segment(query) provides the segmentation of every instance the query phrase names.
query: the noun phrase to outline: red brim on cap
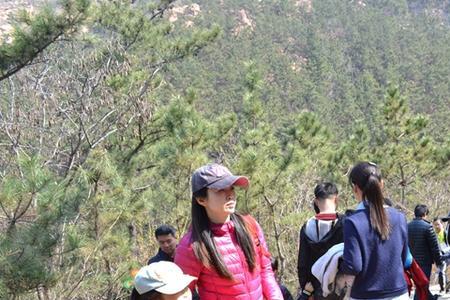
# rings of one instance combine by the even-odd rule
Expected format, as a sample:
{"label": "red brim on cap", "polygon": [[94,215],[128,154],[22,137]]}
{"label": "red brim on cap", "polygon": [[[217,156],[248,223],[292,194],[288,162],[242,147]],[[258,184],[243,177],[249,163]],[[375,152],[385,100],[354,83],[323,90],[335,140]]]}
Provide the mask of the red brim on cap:
{"label": "red brim on cap", "polygon": [[234,180],[233,186],[239,186],[245,188],[247,188],[249,184],[249,181],[247,177],[243,176],[239,176],[237,180],[235,182]]}
{"label": "red brim on cap", "polygon": [[245,188],[249,186],[249,181],[247,177],[243,176],[238,176],[230,175],[219,180],[208,186],[208,188],[221,190],[231,186],[237,186]]}

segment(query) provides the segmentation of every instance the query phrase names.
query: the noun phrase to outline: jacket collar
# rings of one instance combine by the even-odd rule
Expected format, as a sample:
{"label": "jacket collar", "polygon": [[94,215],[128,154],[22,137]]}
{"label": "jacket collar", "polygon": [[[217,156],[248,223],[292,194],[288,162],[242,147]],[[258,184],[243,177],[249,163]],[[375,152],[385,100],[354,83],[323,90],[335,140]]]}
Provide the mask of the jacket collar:
{"label": "jacket collar", "polygon": [[157,255],[160,258],[165,261],[173,261],[173,258],[170,256],[160,248],[159,249]]}
{"label": "jacket collar", "polygon": [[364,201],[363,201],[359,202],[359,203],[356,208],[356,210],[361,210],[365,209],[365,206]]}
{"label": "jacket collar", "polygon": [[[360,202],[359,203],[356,208],[356,211],[361,210],[365,210],[363,209],[369,208],[369,204],[367,200],[364,200]],[[390,207],[389,205],[385,204],[384,203],[383,207],[386,208]]]}
{"label": "jacket collar", "polygon": [[231,220],[221,224],[217,224],[210,222],[210,228],[213,234],[217,236],[222,236],[228,233],[233,233],[234,231],[234,224]]}
{"label": "jacket collar", "polygon": [[427,220],[420,217],[416,218],[414,218],[414,220],[423,221],[429,224],[431,224],[431,222]]}

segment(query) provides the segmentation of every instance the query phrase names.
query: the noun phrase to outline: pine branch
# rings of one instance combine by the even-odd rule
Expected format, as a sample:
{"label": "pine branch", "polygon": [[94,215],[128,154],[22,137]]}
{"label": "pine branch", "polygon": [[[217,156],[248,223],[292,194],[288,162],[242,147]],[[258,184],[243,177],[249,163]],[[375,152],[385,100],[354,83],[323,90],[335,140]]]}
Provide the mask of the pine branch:
{"label": "pine branch", "polygon": [[15,66],[11,68],[1,75],[0,76],[0,81],[1,81],[8,78],[16,73],[31,63],[34,59],[36,57],[42,52],[49,46],[55,42],[58,38],[64,34],[64,32],[58,32],[55,36],[46,43],[37,48],[29,57],[26,57],[21,60],[19,58],[19,61]]}
{"label": "pine branch", "polygon": [[25,67],[33,63],[36,58],[51,45],[58,41],[62,36],[75,31],[76,27],[84,20],[88,6],[88,1],[78,1],[75,3],[70,2],[64,3],[64,12],[61,14],[57,14],[47,8],[43,8],[40,13],[32,17],[26,15],[25,19],[22,24],[13,31],[12,36],[14,37],[11,43],[4,42],[0,47],[0,81],[7,79]]}

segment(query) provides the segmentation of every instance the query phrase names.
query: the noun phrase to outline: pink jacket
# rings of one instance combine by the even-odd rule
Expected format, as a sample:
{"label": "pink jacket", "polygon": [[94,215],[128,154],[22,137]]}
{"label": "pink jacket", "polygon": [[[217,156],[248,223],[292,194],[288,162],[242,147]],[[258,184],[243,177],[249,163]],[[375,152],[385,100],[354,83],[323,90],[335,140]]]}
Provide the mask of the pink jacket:
{"label": "pink jacket", "polygon": [[183,272],[198,278],[196,282],[200,299],[205,300],[217,299],[218,300],[231,300],[235,299],[244,300],[259,300],[263,299],[274,300],[283,300],[282,295],[271,268],[271,264],[262,230],[255,220],[254,222],[261,247],[260,251],[256,250],[257,260],[258,263],[253,272],[250,272],[243,252],[237,244],[233,221],[222,224],[212,224],[211,229],[214,236],[214,240],[219,252],[222,256],[224,263],[233,275],[233,280],[220,277],[214,268],[206,268],[195,256],[191,244],[191,230],[189,230],[181,240],[176,250],[175,258],[175,262],[183,271]]}

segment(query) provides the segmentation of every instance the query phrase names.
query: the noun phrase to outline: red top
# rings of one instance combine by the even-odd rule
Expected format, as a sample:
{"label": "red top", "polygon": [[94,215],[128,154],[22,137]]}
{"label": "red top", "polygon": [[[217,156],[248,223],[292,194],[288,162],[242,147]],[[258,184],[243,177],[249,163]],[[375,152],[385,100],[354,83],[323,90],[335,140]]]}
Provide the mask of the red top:
{"label": "red top", "polygon": [[231,221],[221,224],[211,224],[214,242],[226,266],[233,276],[233,280],[221,277],[214,268],[207,268],[197,259],[193,252],[191,238],[192,233],[190,229],[186,235],[182,238],[176,250],[175,259],[175,263],[182,269],[184,273],[199,278],[196,282],[200,299],[205,300],[217,299],[230,300],[260,300],[264,299],[273,300],[282,300],[283,296],[275,279],[271,266],[270,256],[269,258],[265,240],[259,224],[253,219],[251,226],[255,225],[261,249],[257,249],[258,245],[255,245],[257,266],[253,272],[250,272],[243,252],[237,242],[233,222]]}

